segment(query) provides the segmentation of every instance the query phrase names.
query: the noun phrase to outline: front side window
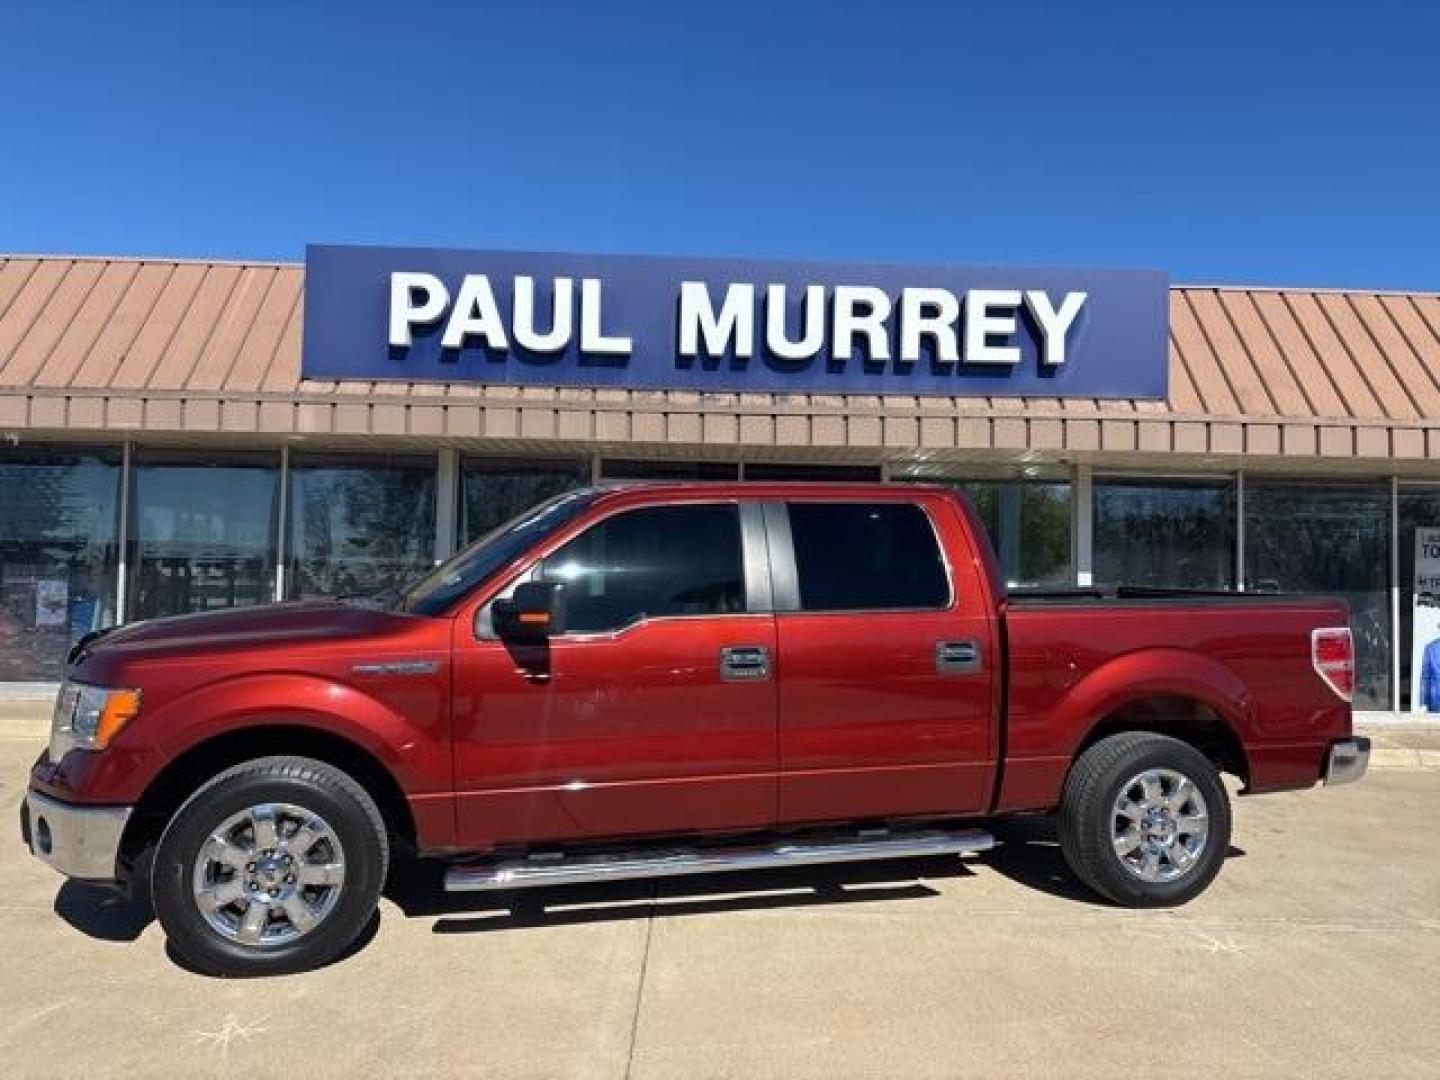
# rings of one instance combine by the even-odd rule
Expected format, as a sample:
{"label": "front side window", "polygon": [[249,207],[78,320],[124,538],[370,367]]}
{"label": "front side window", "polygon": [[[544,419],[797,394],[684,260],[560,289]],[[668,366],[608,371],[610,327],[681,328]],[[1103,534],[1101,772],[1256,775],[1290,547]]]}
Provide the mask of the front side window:
{"label": "front side window", "polygon": [[565,582],[567,595],[567,634],[612,633],[642,620],[664,617],[739,613],[745,610],[743,562],[738,508],[732,504],[705,504],[648,508],[624,512],[600,522],[547,557],[536,569],[536,580]]}
{"label": "front side window", "polygon": [[801,609],[807,611],[913,609],[941,609],[949,603],[949,588],[945,566],[934,530],[921,507],[904,503],[795,503],[789,504],[789,517],[797,567]]}

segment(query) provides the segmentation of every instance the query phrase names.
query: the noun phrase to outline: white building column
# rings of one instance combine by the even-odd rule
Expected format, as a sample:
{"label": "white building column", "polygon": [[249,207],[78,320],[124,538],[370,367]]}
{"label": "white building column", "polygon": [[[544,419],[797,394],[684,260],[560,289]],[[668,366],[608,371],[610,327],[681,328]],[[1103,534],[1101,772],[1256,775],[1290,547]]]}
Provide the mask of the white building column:
{"label": "white building column", "polygon": [[1399,579],[1400,566],[1399,507],[1399,481],[1397,476],[1392,475],[1390,482],[1391,495],[1390,506],[1390,543],[1389,562],[1391,631],[1390,642],[1392,685],[1392,710],[1398,713],[1401,708],[1401,657],[1400,653],[1401,643],[1401,583]]}
{"label": "white building column", "polygon": [[437,500],[435,522],[434,557],[437,565],[454,554],[458,532],[459,468],[459,455],[457,449],[443,448],[438,451],[437,482]]}
{"label": "white building column", "polygon": [[282,444],[278,484],[278,503],[276,549],[276,567],[273,599],[277,602],[285,600],[288,531],[289,527],[289,466],[290,448],[288,444]]}
{"label": "white building column", "polygon": [[1236,498],[1235,505],[1236,519],[1234,564],[1235,568],[1235,584],[1238,591],[1245,591],[1246,499],[1246,478],[1243,469],[1236,472]]}
{"label": "white building column", "polygon": [[122,454],[117,531],[117,553],[118,557],[115,599],[115,623],[119,625],[125,623],[128,581],[128,543],[130,527],[131,471],[132,443],[127,439],[122,444]]}
{"label": "white building column", "polygon": [[1071,546],[1075,567],[1075,584],[1079,587],[1088,588],[1094,585],[1093,556],[1093,471],[1090,465],[1075,465],[1072,476],[1072,496],[1074,511],[1072,518],[1072,541]]}

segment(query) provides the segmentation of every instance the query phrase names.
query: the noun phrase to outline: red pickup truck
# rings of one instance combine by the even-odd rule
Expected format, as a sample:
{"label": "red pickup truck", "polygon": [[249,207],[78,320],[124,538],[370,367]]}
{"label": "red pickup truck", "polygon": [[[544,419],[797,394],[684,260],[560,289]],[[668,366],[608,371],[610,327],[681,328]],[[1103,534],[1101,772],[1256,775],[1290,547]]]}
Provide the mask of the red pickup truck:
{"label": "red pickup truck", "polygon": [[71,653],[47,749],[33,769],[21,827],[31,851],[66,875],[148,892],[173,946],[195,965],[221,973],[279,972],[320,965],[348,948],[372,916],[395,849],[447,859],[446,889],[480,890],[982,850],[994,842],[975,822],[1011,812],[1057,812],[1062,850],[1076,876],[1115,903],[1134,906],[1182,904],[1208,886],[1226,855],[1232,821],[1222,771],[1261,793],[1357,779],[1367,769],[1368,741],[1351,736],[1352,645],[1343,605],[1326,599],[1151,592],[1007,594],[974,511],[949,489],[903,485],[667,484],[593,488],[558,497],[507,523],[395,597],[293,603],[140,622],[80,641]]}

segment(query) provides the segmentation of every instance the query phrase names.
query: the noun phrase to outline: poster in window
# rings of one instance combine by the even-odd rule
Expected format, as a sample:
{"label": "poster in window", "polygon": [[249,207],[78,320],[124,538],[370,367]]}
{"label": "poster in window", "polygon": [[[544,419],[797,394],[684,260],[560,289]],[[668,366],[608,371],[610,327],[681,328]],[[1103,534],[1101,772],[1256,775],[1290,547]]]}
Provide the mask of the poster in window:
{"label": "poster in window", "polygon": [[1412,673],[1411,699],[1413,712],[1440,713],[1440,528],[1427,527],[1415,529],[1415,565],[1412,607]]}
{"label": "poster in window", "polygon": [[66,625],[68,606],[68,585],[64,579],[38,579],[35,584],[35,624],[37,628],[62,626]]}

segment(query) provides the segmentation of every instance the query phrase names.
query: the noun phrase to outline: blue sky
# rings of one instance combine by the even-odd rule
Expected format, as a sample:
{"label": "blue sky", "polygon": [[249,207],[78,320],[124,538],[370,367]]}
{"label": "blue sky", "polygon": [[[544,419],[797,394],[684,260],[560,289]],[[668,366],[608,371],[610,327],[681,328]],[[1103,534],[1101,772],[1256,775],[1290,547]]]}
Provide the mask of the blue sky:
{"label": "blue sky", "polygon": [[300,259],[307,241],[897,261],[1161,267],[1177,280],[1440,289],[1440,5],[1429,1],[1251,3],[803,2],[426,4],[82,4],[4,0],[0,19],[0,251]]}

